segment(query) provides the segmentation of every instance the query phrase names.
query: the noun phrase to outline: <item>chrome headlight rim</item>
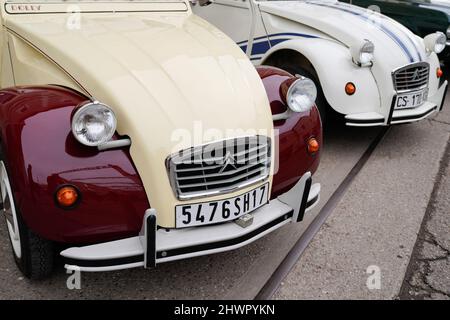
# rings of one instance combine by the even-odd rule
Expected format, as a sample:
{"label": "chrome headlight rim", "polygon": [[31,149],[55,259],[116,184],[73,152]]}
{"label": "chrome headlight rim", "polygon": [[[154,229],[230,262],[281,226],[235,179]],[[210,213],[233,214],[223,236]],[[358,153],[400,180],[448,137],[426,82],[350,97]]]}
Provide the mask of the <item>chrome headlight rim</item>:
{"label": "chrome headlight rim", "polygon": [[[297,113],[308,112],[312,109],[315,103],[317,96],[317,88],[313,80],[306,77],[300,77],[293,82],[290,86],[287,92],[286,97],[286,102],[288,106],[290,111]],[[306,105],[304,106],[299,106],[294,104],[294,99],[293,95],[295,94],[295,90],[301,90],[305,89],[305,85],[311,87],[309,88],[314,88],[312,92],[306,93],[306,98],[309,99],[309,103],[305,101]]]}
{"label": "chrome headlight rim", "polygon": [[446,35],[442,32],[439,31],[428,35],[424,38],[424,41],[427,53],[429,55],[434,52],[434,53],[439,54],[445,49],[447,43],[447,39]]}
{"label": "chrome headlight rim", "polygon": [[[105,104],[98,101],[90,101],[79,105],[72,117],[71,122],[71,127],[72,133],[76,140],[82,144],[89,147],[97,147],[105,144],[111,140],[114,135],[116,131],[117,125],[117,119],[115,114],[111,107]],[[91,108],[96,108],[94,109],[103,108],[107,112],[108,112],[112,121],[112,125],[110,126],[110,130],[105,133],[101,138],[95,141],[90,141],[86,138],[82,138],[83,134],[77,130],[77,125],[81,119],[82,115],[87,113]]]}
{"label": "chrome headlight rim", "polygon": [[434,51],[436,54],[440,54],[445,49],[447,41],[447,36],[442,32],[437,32],[438,37],[437,38],[435,44]]}
{"label": "chrome headlight rim", "polygon": [[370,67],[373,65],[374,57],[375,46],[373,42],[365,38],[363,43],[362,43],[358,46],[353,47],[350,49],[351,51],[353,62],[357,65],[361,67]]}

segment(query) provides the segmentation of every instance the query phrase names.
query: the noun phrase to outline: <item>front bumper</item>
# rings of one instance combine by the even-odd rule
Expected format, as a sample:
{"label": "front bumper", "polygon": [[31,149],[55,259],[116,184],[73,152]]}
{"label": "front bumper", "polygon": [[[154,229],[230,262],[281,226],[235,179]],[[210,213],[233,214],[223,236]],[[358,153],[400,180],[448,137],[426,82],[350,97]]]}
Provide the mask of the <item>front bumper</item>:
{"label": "front bumper", "polygon": [[368,127],[371,126],[382,126],[415,122],[425,119],[433,114],[441,111],[444,103],[448,85],[446,80],[440,87],[435,95],[429,98],[424,104],[419,107],[412,109],[394,110],[394,108],[397,96],[395,94],[387,117],[379,113],[375,112],[360,113],[354,114],[349,114],[345,116],[346,124],[348,126]]}
{"label": "front bumper", "polygon": [[144,218],[142,230],[139,236],[105,243],[81,247],[73,247],[60,252],[65,261],[65,267],[70,270],[78,270],[88,272],[97,272],[118,270],[139,267],[149,268],[161,263],[232,250],[246,245],[277,229],[290,222],[301,222],[305,213],[309,211],[319,202],[320,194],[320,184],[312,184],[311,173],[307,172],[291,190],[251,213],[253,217],[253,223],[244,229],[233,221],[210,226],[195,227],[184,229],[158,229],[156,223],[157,212],[153,209],[147,210]]}

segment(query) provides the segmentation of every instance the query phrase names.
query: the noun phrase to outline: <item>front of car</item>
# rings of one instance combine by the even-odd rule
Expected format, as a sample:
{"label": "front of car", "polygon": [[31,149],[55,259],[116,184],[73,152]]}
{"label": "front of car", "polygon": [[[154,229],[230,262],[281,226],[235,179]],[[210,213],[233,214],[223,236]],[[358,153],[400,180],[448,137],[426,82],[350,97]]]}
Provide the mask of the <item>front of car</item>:
{"label": "front of car", "polygon": [[[312,61],[328,104],[335,110],[345,116],[347,126],[371,126],[396,124],[417,121],[436,113],[441,109],[447,83],[441,84],[442,71],[436,54],[444,49],[446,41],[445,35],[440,33],[431,34],[424,39],[417,37],[406,28],[388,17],[359,7],[336,1],[258,1],[269,34],[275,34],[281,30],[303,35],[303,42],[308,44],[309,48],[291,40],[273,46],[266,55],[269,60],[274,51],[298,47],[300,52]],[[293,25],[293,20],[299,24]]]}
{"label": "front of car", "polygon": [[[320,118],[314,103],[315,97],[307,79],[300,79],[274,68],[256,70],[239,48],[221,32],[193,14],[186,1],[165,1],[101,2],[91,1],[32,2],[6,1],[2,19],[8,46],[1,47],[9,56],[11,78],[2,81],[15,87],[3,91],[0,118],[3,150],[7,150],[5,163],[15,164],[9,179],[16,188],[15,198],[26,225],[42,238],[70,246],[61,253],[69,267],[77,267],[85,271],[106,271],[140,266],[151,267],[158,263],[233,249],[251,242],[291,221],[298,222],[319,200],[320,185],[311,183],[311,176],[319,165],[321,138]],[[77,243],[91,245],[69,247]]]}

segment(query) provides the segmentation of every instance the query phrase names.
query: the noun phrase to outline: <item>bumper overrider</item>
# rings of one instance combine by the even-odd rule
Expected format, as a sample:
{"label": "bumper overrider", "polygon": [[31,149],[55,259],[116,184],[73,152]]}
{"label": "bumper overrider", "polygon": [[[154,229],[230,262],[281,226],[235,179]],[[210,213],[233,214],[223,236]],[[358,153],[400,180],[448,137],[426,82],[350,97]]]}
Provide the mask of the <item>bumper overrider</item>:
{"label": "bumper overrider", "polygon": [[415,122],[422,120],[442,110],[447,91],[448,83],[446,80],[439,88],[437,92],[434,96],[428,98],[428,100],[420,106],[416,108],[397,110],[395,110],[395,104],[397,99],[397,95],[394,95],[389,112],[388,117],[376,112],[371,112],[345,115],[346,125],[351,126],[367,127],[372,126],[382,126]]}
{"label": "bumper overrider", "polygon": [[93,272],[110,271],[140,267],[151,268],[160,263],[178,260],[232,250],[242,247],[291,222],[295,223],[303,220],[304,214],[311,210],[319,202],[320,194],[320,184],[312,184],[311,172],[306,172],[292,189],[275,199],[271,200],[264,206],[252,212],[253,221],[248,227],[242,227],[233,221],[220,224],[182,229],[158,229],[156,221],[157,213],[155,209],[148,209],[145,214],[140,235],[135,237],[87,246],[68,248],[60,253],[64,259],[66,269]]}

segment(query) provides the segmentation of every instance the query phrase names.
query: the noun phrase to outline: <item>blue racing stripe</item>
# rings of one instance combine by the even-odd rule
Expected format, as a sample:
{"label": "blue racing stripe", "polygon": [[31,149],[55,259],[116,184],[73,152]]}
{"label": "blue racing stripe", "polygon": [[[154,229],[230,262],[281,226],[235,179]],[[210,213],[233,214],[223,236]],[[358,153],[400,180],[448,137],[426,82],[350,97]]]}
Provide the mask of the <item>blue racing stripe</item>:
{"label": "blue racing stripe", "polygon": [[[421,52],[421,51],[418,47],[416,41],[410,37],[410,35],[401,28],[396,28],[396,31],[397,30],[403,34],[407,39],[409,43],[413,46],[420,61],[424,60],[423,59]],[[355,11],[357,10],[368,19],[370,18],[370,15],[366,9],[350,5],[346,3],[342,3],[338,5],[344,6]],[[395,21],[386,16],[385,16],[381,14],[381,15],[378,16],[385,21],[394,22],[395,24]]]}
{"label": "blue racing stripe", "polygon": [[[412,64],[415,60],[411,53],[402,41],[391,31],[384,26],[379,24],[373,23],[374,26],[376,26],[382,31],[386,34],[402,49]],[[346,12],[356,16],[366,21],[371,22],[373,22],[371,20],[367,18],[367,16],[361,14],[338,6],[329,5],[321,3],[308,2],[308,4],[310,4],[329,8]],[[419,54],[419,58],[420,60],[420,56]]]}
{"label": "blue racing stripe", "polygon": [[[285,41],[292,40],[292,37],[313,38],[319,38],[316,36],[307,34],[297,33],[277,33],[275,34],[271,34],[267,36],[258,37],[253,40],[255,41],[262,40],[266,40],[262,42],[254,42],[251,55],[261,55],[266,53],[271,47],[276,45]],[[242,41],[237,43],[245,53],[247,50],[248,41]],[[271,37],[275,37],[277,36],[291,36],[290,38],[270,39]]]}

